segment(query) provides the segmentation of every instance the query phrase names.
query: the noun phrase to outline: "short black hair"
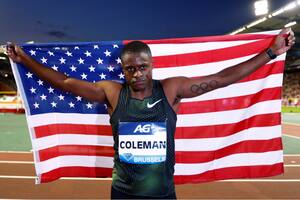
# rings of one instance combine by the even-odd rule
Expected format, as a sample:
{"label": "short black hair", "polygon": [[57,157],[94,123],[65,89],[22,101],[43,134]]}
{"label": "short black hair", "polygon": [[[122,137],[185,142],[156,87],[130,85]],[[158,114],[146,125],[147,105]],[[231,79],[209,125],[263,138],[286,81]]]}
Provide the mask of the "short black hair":
{"label": "short black hair", "polygon": [[147,53],[151,58],[152,56],[152,54],[149,46],[145,43],[141,41],[132,41],[130,42],[124,46],[121,52],[121,60],[125,54],[130,53],[138,53],[143,52]]}

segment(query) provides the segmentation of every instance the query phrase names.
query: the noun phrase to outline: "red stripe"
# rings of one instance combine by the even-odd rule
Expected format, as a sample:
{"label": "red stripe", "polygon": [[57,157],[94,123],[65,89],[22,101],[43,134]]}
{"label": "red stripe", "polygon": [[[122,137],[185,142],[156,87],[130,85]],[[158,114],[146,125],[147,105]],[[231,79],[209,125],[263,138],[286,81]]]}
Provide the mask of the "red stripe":
{"label": "red stripe", "polygon": [[34,128],[35,132],[36,138],[38,138],[59,134],[76,134],[93,135],[112,136],[112,131],[111,126],[107,125],[108,126],[102,125],[95,125],[87,124],[89,125],[73,124],[49,124],[51,125],[47,125],[39,126]]}
{"label": "red stripe", "polygon": [[222,158],[233,154],[244,153],[257,153],[273,151],[282,150],[282,142],[281,138],[272,138],[274,139],[266,140],[249,140],[240,142],[217,150],[211,151],[176,151],[176,163],[201,163],[213,161],[213,160]]}
{"label": "red stripe", "polygon": [[[226,124],[213,125],[207,126],[183,127],[177,127],[175,133],[175,138],[178,139],[182,139],[205,138],[211,138],[228,136],[246,129],[253,127],[260,127],[280,125],[281,123],[281,113],[273,113],[271,114],[266,114],[256,115],[254,116],[236,123]],[[215,134],[217,133],[218,135]]]}
{"label": "red stripe", "polygon": [[43,173],[41,176],[41,183],[44,183],[56,180],[62,177],[89,177],[93,178],[98,177],[98,178],[102,177],[111,177],[112,175],[112,169],[110,168],[90,167],[79,167],[75,166],[73,167],[63,167],[55,169],[46,173]]}
{"label": "red stripe", "polygon": [[[250,40],[267,39],[271,38],[275,39],[276,35],[266,34],[239,34],[235,35],[228,35],[208,36],[197,37],[183,38],[173,38],[169,39],[149,40],[140,40],[148,44],[172,44],[191,43],[209,42],[226,41],[231,41],[246,40]],[[123,43],[126,44],[134,40],[124,40]]]}
{"label": "red stripe", "polygon": [[61,156],[72,155],[76,155],[81,156],[79,155],[92,156],[102,156],[113,157],[114,153],[114,151],[113,147],[100,146],[82,145],[62,145],[58,146],[52,147],[46,149],[40,150],[39,153],[39,157],[40,161],[44,161],[55,157]]}
{"label": "red stripe", "polygon": [[182,176],[184,175],[178,176],[180,175],[175,175],[174,178],[176,184],[193,183],[207,182],[211,181],[228,179],[249,178],[266,177],[278,175],[283,173],[284,172],[283,163],[276,163],[278,164],[270,165],[253,166],[233,167],[224,168],[208,171],[206,172],[201,174],[191,175],[187,176],[187,175]]}
{"label": "red stripe", "polygon": [[157,56],[153,57],[153,61],[155,68],[164,68],[178,66],[186,66],[207,63],[216,62],[221,61],[238,58],[240,57],[247,56],[259,53],[266,49],[270,45],[272,41],[272,37],[271,39],[262,40],[232,47],[223,48],[221,49],[211,50],[200,52],[181,54],[162,56]]}
{"label": "red stripe", "polygon": [[269,100],[281,99],[281,87],[275,87],[277,88],[273,88],[265,89],[259,92],[254,94],[236,97],[211,100],[194,102],[185,102],[181,103],[178,112],[178,114],[189,114],[206,113],[210,112],[227,111],[236,109],[240,109],[247,108],[257,103]]}

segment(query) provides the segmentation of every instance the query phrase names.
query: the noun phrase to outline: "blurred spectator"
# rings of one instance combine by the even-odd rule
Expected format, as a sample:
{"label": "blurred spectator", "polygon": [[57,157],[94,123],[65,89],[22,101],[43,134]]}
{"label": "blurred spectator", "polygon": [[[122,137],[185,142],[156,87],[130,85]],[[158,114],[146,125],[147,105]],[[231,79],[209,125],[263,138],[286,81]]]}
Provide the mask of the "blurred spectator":
{"label": "blurred spectator", "polygon": [[290,73],[286,73],[284,74],[283,91],[283,105],[286,106],[300,106],[300,72],[294,72]]}

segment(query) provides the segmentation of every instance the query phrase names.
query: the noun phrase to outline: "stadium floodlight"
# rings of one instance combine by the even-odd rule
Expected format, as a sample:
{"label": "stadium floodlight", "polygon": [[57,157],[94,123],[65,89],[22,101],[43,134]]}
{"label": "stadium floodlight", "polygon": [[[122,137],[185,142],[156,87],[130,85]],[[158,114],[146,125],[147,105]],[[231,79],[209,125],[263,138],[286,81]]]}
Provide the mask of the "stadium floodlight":
{"label": "stadium floodlight", "polygon": [[243,27],[239,29],[235,31],[234,31],[228,35],[234,35],[245,30],[247,28]]}
{"label": "stadium floodlight", "polygon": [[297,1],[298,5],[300,5],[300,0]]}
{"label": "stadium floodlight", "polygon": [[296,7],[297,6],[296,2],[293,2],[284,7],[284,11],[290,10]]}
{"label": "stadium floodlight", "polygon": [[267,14],[268,12],[268,1],[266,0],[259,0],[254,3],[255,13],[256,16],[263,15]]}
{"label": "stadium floodlight", "polygon": [[268,19],[266,18],[268,17],[264,17],[264,18],[259,19],[253,22],[246,26],[248,28],[252,27]]}
{"label": "stadium floodlight", "polygon": [[284,12],[285,10],[282,8],[278,10],[273,13],[272,12],[272,16],[276,16]]}
{"label": "stadium floodlight", "polygon": [[286,27],[284,28],[290,27],[298,23],[295,21],[287,23],[284,27]]}

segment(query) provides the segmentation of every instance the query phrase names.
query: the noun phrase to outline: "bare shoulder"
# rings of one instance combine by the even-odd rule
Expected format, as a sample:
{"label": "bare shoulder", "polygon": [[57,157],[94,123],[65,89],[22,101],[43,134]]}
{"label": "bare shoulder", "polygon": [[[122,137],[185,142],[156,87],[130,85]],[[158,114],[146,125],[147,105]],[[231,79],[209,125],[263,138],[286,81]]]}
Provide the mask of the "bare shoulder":
{"label": "bare shoulder", "polygon": [[165,92],[166,94],[169,91],[173,93],[176,92],[174,93],[178,94],[178,91],[184,82],[185,81],[189,78],[185,77],[181,77],[182,76],[178,77],[173,77],[162,80],[161,81],[162,84]]}

